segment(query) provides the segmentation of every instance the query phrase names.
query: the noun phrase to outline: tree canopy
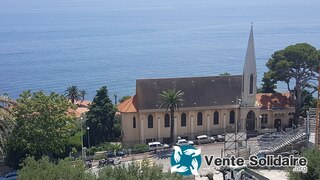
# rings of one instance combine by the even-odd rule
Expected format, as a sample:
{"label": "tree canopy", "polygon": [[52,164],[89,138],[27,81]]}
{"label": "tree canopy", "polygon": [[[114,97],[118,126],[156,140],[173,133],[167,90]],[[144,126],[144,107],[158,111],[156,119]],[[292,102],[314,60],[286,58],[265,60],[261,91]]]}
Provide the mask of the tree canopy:
{"label": "tree canopy", "polygon": [[115,114],[116,111],[109,97],[107,88],[108,87],[104,86],[98,90],[96,95],[93,100],[86,115],[87,119],[86,124],[88,128],[89,126],[90,144],[94,145],[105,142],[113,137],[113,130]]}
{"label": "tree canopy", "polygon": [[18,104],[14,107],[13,112],[16,120],[16,124],[9,139],[7,146],[7,163],[16,168],[27,155],[34,156],[37,158],[47,155],[51,157],[55,154],[63,153],[64,149],[69,137],[71,129],[73,129],[75,125],[75,116],[68,113],[68,110],[75,107],[63,96],[53,93],[47,95],[40,91],[40,92],[31,93],[30,91],[26,91],[19,96],[21,97],[17,100]]}
{"label": "tree canopy", "polygon": [[304,89],[308,91],[312,94],[317,90],[316,86],[316,82],[318,73],[319,60],[319,53],[316,48],[306,43],[301,43],[289,46],[282,50],[276,51],[271,57],[267,63],[267,66],[269,70],[265,76],[266,80],[265,84],[271,83],[271,87],[274,82],[278,82],[280,81],[286,83],[288,91],[290,91],[294,97],[295,112],[294,119],[297,120],[301,113],[301,108],[306,97],[308,96],[307,93],[303,93]]}
{"label": "tree canopy", "polygon": [[270,75],[272,73],[268,72],[266,73],[264,73],[264,75],[262,79],[263,84],[262,82],[261,92],[264,93],[273,93],[277,92],[275,90],[277,87],[276,83],[278,83],[273,79],[272,79]]}
{"label": "tree canopy", "polygon": [[70,101],[71,99],[71,101],[74,105],[75,101],[76,101],[80,99],[81,95],[83,95],[83,99],[85,94],[80,94],[79,89],[78,91],[78,87],[73,85],[73,86],[68,87],[66,91],[65,90],[65,94]]}

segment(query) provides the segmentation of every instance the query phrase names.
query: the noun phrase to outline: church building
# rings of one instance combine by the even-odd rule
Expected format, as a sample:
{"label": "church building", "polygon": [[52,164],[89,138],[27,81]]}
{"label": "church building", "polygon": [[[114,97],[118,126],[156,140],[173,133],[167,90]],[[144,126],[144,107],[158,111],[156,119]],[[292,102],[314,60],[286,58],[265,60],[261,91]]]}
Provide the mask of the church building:
{"label": "church building", "polygon": [[202,77],[169,78],[153,79],[140,79],[136,80],[136,94],[129,99],[118,105],[118,109],[121,115],[121,121],[123,133],[123,142],[132,143],[146,143],[154,141],[158,141],[166,143],[170,141],[170,112],[163,108],[160,108],[161,99],[159,94],[169,89],[181,90],[185,94],[181,97],[184,101],[180,108],[175,111],[174,118],[174,135],[175,141],[179,137],[191,140],[200,135],[206,135],[211,136],[231,132],[242,132],[255,133],[264,132],[270,130],[280,131],[292,126],[292,121],[294,109],[290,93],[257,93],[257,74],[253,32],[253,27],[251,27],[243,71],[243,75],[226,75]]}

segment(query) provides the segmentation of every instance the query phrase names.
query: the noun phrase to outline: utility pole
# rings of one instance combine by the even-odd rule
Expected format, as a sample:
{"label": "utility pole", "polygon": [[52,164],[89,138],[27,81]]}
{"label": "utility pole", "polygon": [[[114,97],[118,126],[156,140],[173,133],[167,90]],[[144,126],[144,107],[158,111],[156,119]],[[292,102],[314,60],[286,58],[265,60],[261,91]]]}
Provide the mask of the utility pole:
{"label": "utility pole", "polygon": [[117,105],[117,96],[118,95],[114,94],[115,101],[114,105]]}

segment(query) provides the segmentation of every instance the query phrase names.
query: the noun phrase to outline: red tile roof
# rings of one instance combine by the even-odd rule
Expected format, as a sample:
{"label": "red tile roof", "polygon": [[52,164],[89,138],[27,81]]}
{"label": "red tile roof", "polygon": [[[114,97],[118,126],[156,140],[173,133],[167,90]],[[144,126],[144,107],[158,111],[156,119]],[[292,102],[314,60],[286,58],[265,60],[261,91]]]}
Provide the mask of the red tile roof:
{"label": "red tile roof", "polygon": [[126,112],[128,113],[137,112],[137,97],[136,95],[132,97],[119,104],[118,107],[119,112]]}
{"label": "red tile roof", "polygon": [[80,118],[82,114],[86,114],[84,113],[88,112],[89,109],[88,109],[91,102],[89,101],[83,100],[85,101],[79,100],[75,102],[76,107],[77,106],[76,110],[69,110],[69,113],[74,113],[76,117],[76,118]]}
{"label": "red tile roof", "polygon": [[261,108],[262,109],[282,109],[290,107],[293,107],[293,102],[291,98],[290,97],[290,93],[288,92],[286,93],[260,93],[256,95],[256,99],[258,104]]}

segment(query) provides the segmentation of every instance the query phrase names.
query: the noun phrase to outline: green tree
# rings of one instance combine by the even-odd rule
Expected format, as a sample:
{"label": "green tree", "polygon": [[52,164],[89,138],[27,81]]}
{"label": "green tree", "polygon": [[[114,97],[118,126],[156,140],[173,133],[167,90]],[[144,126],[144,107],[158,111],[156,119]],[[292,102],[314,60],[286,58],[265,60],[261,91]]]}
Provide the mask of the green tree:
{"label": "green tree", "polygon": [[79,95],[82,99],[83,101],[85,99],[85,95],[87,95],[87,92],[84,90],[80,90],[79,93]]}
{"label": "green tree", "polygon": [[31,93],[29,90],[20,95],[20,97],[17,101],[18,103],[13,110],[15,116],[16,124],[9,139],[7,146],[7,157],[6,161],[10,166],[17,167],[27,155],[34,156],[38,159],[44,155],[52,157],[56,154],[63,153],[71,131],[75,125],[75,116],[68,113],[68,110],[75,107],[64,97],[55,93],[47,95],[40,91],[40,92]]}
{"label": "green tree", "polygon": [[273,79],[271,78],[270,73],[266,72],[265,74],[264,72],[264,75],[262,79],[263,85],[262,83],[261,92],[264,93],[273,93],[277,92],[274,90],[277,88],[276,84],[277,82]]}
{"label": "green tree", "polygon": [[175,110],[179,108],[183,102],[182,96],[185,94],[180,90],[176,91],[174,88],[174,90],[170,90],[164,91],[160,94],[158,95],[161,97],[162,101],[160,107],[161,108],[165,107],[167,112],[170,108],[171,127],[170,125],[170,141],[172,145],[173,143],[173,139],[174,121],[174,114]]}
{"label": "green tree", "polygon": [[65,90],[65,94],[70,101],[71,99],[72,104],[74,104],[76,100],[78,100],[80,97],[78,87],[73,85],[73,86],[68,87],[66,91]]}
{"label": "green tree", "polygon": [[1,110],[0,108],[0,152],[1,154],[5,153],[5,150],[6,144],[11,133],[15,123],[14,118],[11,114],[4,110]]}
{"label": "green tree", "polygon": [[306,97],[303,103],[301,109],[302,107],[302,116],[305,117],[307,116],[307,110],[308,112],[310,108],[316,108],[317,106],[317,100],[314,96],[313,98],[313,94],[312,94],[308,91],[304,90],[303,93],[304,97],[305,95]]}
{"label": "green tree", "polygon": [[276,82],[281,81],[287,83],[287,88],[294,96],[294,101],[295,111],[294,118],[296,122],[301,114],[301,108],[304,101],[308,94],[304,94],[303,91],[306,90],[313,94],[317,89],[314,81],[317,80],[317,74],[319,63],[319,53],[316,48],[306,43],[302,43],[298,44],[289,46],[282,50],[276,51],[271,57],[267,63],[267,66],[269,69],[268,75],[270,75],[270,80]]}
{"label": "green tree", "polygon": [[108,166],[101,169],[97,172],[97,177],[94,173],[86,171],[81,160],[72,161],[68,159],[61,160],[55,163],[49,161],[49,157],[45,157],[39,160],[38,161],[31,157],[29,157],[23,162],[23,167],[18,173],[18,179],[29,180],[44,180],[42,179],[51,180],[107,180],[116,180],[120,179],[125,180],[147,180],[151,179],[166,180],[182,180],[182,176],[174,173],[167,172],[163,172],[163,167],[144,159],[141,163],[136,162],[128,163],[128,165],[112,166]]}
{"label": "green tree", "polygon": [[91,173],[90,172],[86,172],[83,163],[83,161],[81,160],[72,161],[68,159],[61,160],[56,163],[50,162],[49,158],[48,157],[44,157],[38,160],[32,157],[28,157],[23,163],[23,165],[22,169],[18,171],[18,179],[29,180],[44,180],[42,179],[51,180],[94,180],[95,176]]}
{"label": "green tree", "polygon": [[125,101],[130,98],[132,97],[128,95],[124,96],[119,100],[119,103],[121,103]]}
{"label": "green tree", "polygon": [[113,180],[123,179],[124,180],[134,180],[138,179],[145,180],[153,179],[162,180],[183,180],[182,176],[174,173],[167,172],[163,172],[163,167],[147,160],[142,160],[142,162],[141,163],[133,162],[128,164],[127,167],[125,165],[113,167],[109,166],[100,170],[97,179],[100,180],[108,179]]}
{"label": "green tree", "polygon": [[90,129],[89,130],[90,140],[90,144],[95,145],[105,142],[109,139],[111,139],[113,134],[113,130],[115,114],[116,111],[108,95],[108,91],[106,86],[103,86],[98,90],[96,95],[93,100],[86,115],[87,119],[86,124]]}
{"label": "green tree", "polygon": [[313,180],[320,179],[320,150],[316,148],[311,148],[313,149],[306,149],[301,153],[301,157],[305,157],[308,161],[307,166],[308,171],[305,173],[297,172],[293,172],[291,167],[289,170],[289,179],[292,180]]}
{"label": "green tree", "polygon": [[116,115],[114,119],[113,133],[113,137],[115,138],[119,138],[120,137],[122,133],[121,124],[121,116],[117,115]]}
{"label": "green tree", "polygon": [[0,152],[3,154],[5,150],[6,143],[9,137],[13,127],[15,123],[13,115],[10,109],[15,102],[9,98],[10,97],[6,94],[2,94],[4,95],[0,96]]}

